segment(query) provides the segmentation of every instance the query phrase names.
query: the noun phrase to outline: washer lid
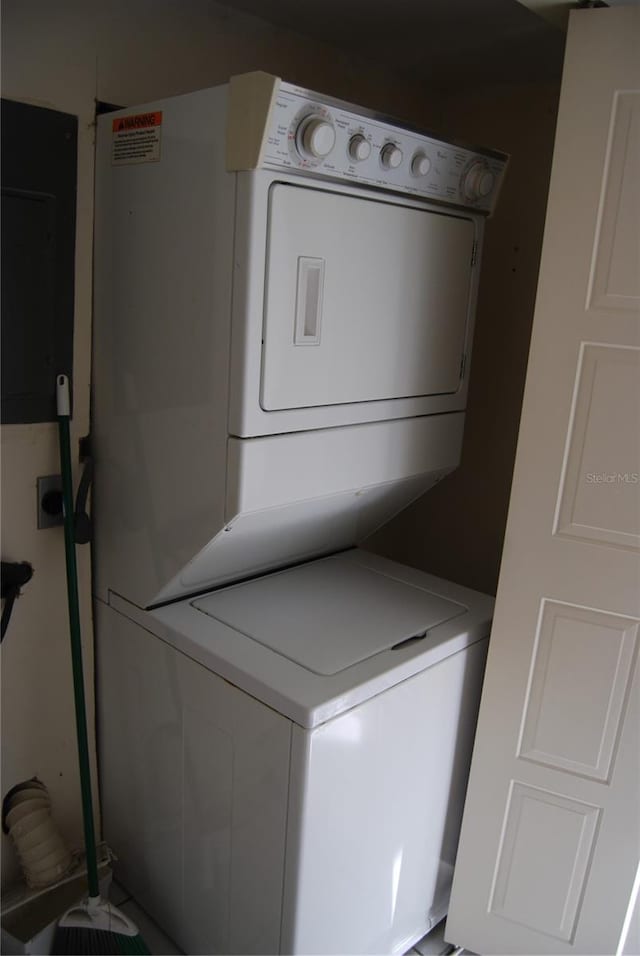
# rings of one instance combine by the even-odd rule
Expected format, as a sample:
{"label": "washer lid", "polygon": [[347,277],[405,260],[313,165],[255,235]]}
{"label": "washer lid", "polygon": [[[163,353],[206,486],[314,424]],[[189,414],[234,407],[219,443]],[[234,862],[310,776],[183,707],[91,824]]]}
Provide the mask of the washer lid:
{"label": "washer lid", "polygon": [[339,555],[223,589],[192,601],[193,608],[227,625],[318,675],[333,675],[411,638],[425,635],[428,630],[467,612],[465,606],[371,568],[345,561]]}

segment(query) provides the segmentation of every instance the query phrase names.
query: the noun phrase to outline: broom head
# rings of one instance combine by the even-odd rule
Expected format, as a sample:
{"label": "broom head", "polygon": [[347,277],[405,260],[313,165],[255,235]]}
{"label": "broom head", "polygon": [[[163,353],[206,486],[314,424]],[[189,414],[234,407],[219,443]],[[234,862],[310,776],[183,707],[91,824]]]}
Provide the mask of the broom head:
{"label": "broom head", "polygon": [[98,897],[91,897],[70,908],[59,921],[52,952],[61,956],[80,956],[84,954],[109,954],[113,956],[131,954],[149,954],[149,950],[140,935],[134,922],[114,906]]}

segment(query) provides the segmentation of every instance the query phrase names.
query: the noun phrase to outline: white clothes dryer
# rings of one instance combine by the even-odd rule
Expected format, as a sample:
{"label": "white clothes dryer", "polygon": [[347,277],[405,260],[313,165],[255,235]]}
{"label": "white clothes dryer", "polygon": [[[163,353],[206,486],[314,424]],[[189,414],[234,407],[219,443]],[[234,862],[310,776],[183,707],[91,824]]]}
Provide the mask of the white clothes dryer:
{"label": "white clothes dryer", "polygon": [[355,549],[370,533],[457,466],[460,458],[484,218],[492,211],[507,161],[503,154],[455,144],[360,108],[257,73],[234,78],[229,84],[100,116],[97,138],[93,435],[97,461],[95,566],[100,765],[105,835],[121,859],[119,878],[187,953],[387,953],[404,951],[446,913],[492,608],[492,599]]}

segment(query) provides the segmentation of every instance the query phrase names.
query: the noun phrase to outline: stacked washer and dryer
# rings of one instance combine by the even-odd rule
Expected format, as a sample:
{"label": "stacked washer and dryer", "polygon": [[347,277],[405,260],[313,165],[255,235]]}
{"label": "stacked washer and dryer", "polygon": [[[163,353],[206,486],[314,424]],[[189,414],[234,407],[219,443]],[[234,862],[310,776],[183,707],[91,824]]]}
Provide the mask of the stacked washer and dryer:
{"label": "stacked washer and dryer", "polygon": [[105,836],[119,857],[118,877],[186,953],[395,953],[407,950],[446,914],[492,611],[491,598],[358,549],[359,542],[456,467],[460,459],[483,225],[495,202],[507,157],[497,152],[465,148],[347,104],[254,72],[222,86],[104,115],[98,127],[93,410],[97,461],[95,577],[101,795]]}

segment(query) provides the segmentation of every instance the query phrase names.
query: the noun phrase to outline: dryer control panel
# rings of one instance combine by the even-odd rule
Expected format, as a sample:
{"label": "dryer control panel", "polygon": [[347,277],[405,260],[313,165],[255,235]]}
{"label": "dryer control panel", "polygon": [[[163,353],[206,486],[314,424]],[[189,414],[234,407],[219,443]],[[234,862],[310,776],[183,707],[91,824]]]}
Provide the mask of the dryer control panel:
{"label": "dryer control panel", "polygon": [[412,195],[416,197],[465,207],[489,214],[493,211],[508,159],[504,153],[459,145],[419,131],[371,111],[320,95],[264,74],[249,74],[233,79],[250,82],[243,87],[247,95],[239,111],[243,116],[245,126],[252,121],[262,127],[255,138],[260,141],[253,162],[229,165],[233,169],[265,167],[295,170]]}

